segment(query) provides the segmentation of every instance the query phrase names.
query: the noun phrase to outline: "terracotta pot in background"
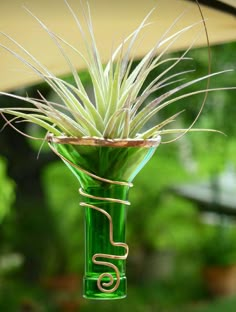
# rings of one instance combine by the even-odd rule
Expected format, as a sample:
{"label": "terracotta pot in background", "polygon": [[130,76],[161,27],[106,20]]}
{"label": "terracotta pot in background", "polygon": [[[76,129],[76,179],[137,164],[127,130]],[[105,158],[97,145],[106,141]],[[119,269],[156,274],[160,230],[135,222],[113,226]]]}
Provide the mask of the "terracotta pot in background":
{"label": "terracotta pot in background", "polygon": [[218,267],[217,266],[209,267],[205,268],[203,273],[207,288],[210,293],[214,296],[222,296],[235,295],[236,293],[236,265],[230,265],[232,266]]}

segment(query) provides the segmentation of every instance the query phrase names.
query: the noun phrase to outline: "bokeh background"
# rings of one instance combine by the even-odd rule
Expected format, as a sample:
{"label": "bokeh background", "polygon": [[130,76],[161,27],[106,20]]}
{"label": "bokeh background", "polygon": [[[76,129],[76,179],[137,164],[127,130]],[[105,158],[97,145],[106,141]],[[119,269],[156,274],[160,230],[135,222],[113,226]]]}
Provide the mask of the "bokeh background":
{"label": "bokeh background", "polygon": [[[128,209],[127,230],[127,242],[130,247],[130,254],[127,261],[128,297],[122,301],[98,302],[89,301],[82,298],[82,284],[84,260],[83,223],[83,210],[79,205],[78,183],[62,162],[45,145],[26,139],[7,125],[0,133],[0,311],[12,312],[41,311],[122,311],[205,312],[235,311],[236,301],[236,157],[235,90],[231,91],[219,91],[208,94],[207,104],[195,127],[218,129],[226,135],[205,132],[189,133],[177,141],[159,147],[155,155],[134,181],[134,186],[130,191],[130,200],[132,204]],[[212,71],[235,69],[236,42],[230,42],[211,45],[211,61]],[[188,127],[198,112],[204,96],[200,95],[184,100],[158,115],[156,119],[161,119],[180,110],[186,109],[174,126]],[[195,71],[188,74],[188,80],[207,73],[209,62],[209,52],[207,47],[196,47],[187,54],[194,59],[190,67]],[[39,91],[52,100],[54,96],[46,84],[41,83],[18,87],[11,91],[18,95],[38,96]],[[211,79],[211,87],[235,87],[236,81],[235,71]],[[0,96],[0,107],[27,105],[11,98]],[[22,123],[16,126],[21,130],[34,135],[43,135],[37,127]],[[81,69],[80,74],[86,88],[91,89],[90,79],[86,71]],[[195,85],[194,89],[205,88],[206,83]],[[180,55],[184,52],[180,49],[170,55]],[[178,70],[187,70],[187,64],[182,64]],[[6,123],[1,117],[0,128]],[[70,74],[62,76],[71,81]],[[149,80],[159,73],[154,71]]]}

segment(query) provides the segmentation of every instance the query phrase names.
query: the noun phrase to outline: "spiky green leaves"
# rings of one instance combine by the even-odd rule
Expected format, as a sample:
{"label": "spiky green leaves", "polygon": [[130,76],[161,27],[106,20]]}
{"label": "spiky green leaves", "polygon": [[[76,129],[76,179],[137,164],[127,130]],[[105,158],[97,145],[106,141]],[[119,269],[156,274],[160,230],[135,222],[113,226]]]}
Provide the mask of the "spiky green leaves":
{"label": "spiky green leaves", "polygon": [[[178,129],[172,130],[164,129],[167,125],[175,120],[179,113],[177,113],[156,125],[149,126],[149,121],[163,109],[185,97],[190,97],[198,93],[209,91],[203,90],[178,94],[178,92],[202,80],[207,79],[216,74],[210,74],[186,83],[182,83],[182,77],[187,71],[172,73],[178,64],[187,60],[186,54],[193,45],[195,38],[188,49],[178,58],[164,58],[165,54],[176,40],[180,38],[182,34],[200,25],[203,21],[193,24],[168,36],[178,18],[140,61],[137,65],[133,67],[133,51],[139,36],[143,29],[148,26],[148,19],[152,12],[148,14],[134,32],[132,33],[117,47],[106,66],[102,64],[101,57],[96,43],[89,6],[85,14],[86,30],[84,30],[79,20],[69,4],[65,1],[79,29],[85,45],[86,51],[85,55],[54,33],[40,20],[27,10],[45,30],[56,45],[68,64],[75,81],[75,86],[57,77],[52,73],[22,46],[8,35],[2,34],[22,52],[20,54],[1,44],[0,46],[9,52],[21,61],[47,83],[60,99],[60,103],[55,103],[46,99],[41,95],[40,99],[32,99],[2,92],[0,94],[14,97],[32,104],[33,108],[24,108],[0,109],[1,113],[15,116],[14,121],[18,118],[38,125],[56,136],[63,135],[70,137],[95,137],[117,139],[135,138],[146,139],[172,132],[181,133],[188,130]],[[84,61],[92,82],[94,102],[82,82],[74,66],[65,52],[65,45],[75,51]],[[164,63],[168,64],[165,70],[160,73],[149,84],[144,86],[150,73]],[[159,96],[149,101],[151,95],[154,95],[157,90]],[[169,86],[169,91],[163,91],[165,86]]]}

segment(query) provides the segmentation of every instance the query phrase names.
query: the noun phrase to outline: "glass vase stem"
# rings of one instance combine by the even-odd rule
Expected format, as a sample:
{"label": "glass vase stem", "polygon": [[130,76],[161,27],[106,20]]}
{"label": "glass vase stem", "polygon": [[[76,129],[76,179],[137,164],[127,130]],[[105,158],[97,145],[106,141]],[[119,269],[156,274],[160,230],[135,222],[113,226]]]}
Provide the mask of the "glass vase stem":
{"label": "glass vase stem", "polygon": [[129,188],[129,184],[122,185],[109,184],[105,183],[98,187],[86,187],[86,189],[80,189],[80,193],[84,198],[85,201],[79,204],[85,207],[85,264],[84,287],[84,297],[92,299],[119,299],[126,297],[126,278],[125,274],[126,260],[128,253],[128,246],[125,242],[126,222],[126,206],[130,204],[127,200]]}

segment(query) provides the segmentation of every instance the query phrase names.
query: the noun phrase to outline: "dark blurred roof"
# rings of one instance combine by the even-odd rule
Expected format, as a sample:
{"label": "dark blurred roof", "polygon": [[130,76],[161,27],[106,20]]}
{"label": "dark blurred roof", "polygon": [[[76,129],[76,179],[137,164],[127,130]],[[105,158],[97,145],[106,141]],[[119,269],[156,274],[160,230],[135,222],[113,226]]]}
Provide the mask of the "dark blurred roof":
{"label": "dark blurred roof", "polygon": [[171,192],[179,196],[189,200],[198,204],[199,210],[213,212],[227,215],[236,216],[236,174],[233,166],[228,166],[224,172],[210,180],[197,183],[190,183],[171,187]]}
{"label": "dark blurred roof", "polygon": [[[230,14],[236,16],[236,0],[218,0],[220,1],[212,0],[199,0],[199,3],[215,9],[225,13]],[[195,0],[187,0],[190,1],[195,2]]]}

